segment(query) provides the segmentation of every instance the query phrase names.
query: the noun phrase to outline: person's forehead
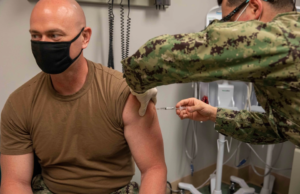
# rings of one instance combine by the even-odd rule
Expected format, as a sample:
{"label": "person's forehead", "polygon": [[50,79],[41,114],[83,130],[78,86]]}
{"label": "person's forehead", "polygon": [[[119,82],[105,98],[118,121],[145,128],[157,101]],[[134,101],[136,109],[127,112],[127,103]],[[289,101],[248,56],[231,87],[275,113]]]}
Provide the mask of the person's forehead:
{"label": "person's forehead", "polygon": [[47,30],[56,28],[63,29],[67,29],[71,27],[72,25],[76,25],[76,21],[74,18],[74,14],[66,7],[62,6],[58,7],[54,7],[50,5],[49,6],[37,7],[39,8],[33,10],[30,21],[31,28],[35,28],[37,31],[37,28],[43,28],[45,31],[47,27]]}

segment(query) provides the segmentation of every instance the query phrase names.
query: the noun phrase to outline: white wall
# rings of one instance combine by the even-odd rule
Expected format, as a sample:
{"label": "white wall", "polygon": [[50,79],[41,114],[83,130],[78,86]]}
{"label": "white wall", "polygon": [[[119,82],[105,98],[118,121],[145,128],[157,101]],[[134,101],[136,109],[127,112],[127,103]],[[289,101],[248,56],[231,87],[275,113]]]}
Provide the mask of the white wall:
{"label": "white wall", "polygon": [[[1,93],[0,98],[0,110],[2,110],[4,104],[10,93],[20,86],[40,71],[36,64],[31,52],[29,29],[29,20],[31,11],[35,4],[24,0],[0,0],[0,24],[1,28],[0,35],[0,89]],[[216,0],[209,1],[205,0],[172,0],[172,6],[166,11],[157,11],[153,8],[132,8],[131,12],[132,24],[130,54],[132,54],[144,43],[152,37],[167,33],[171,34],[197,32],[203,29],[205,25],[205,16],[210,8],[216,5]],[[172,182],[190,173],[189,162],[185,157],[183,141],[185,129],[187,125],[187,121],[182,121],[178,119],[174,112],[159,111],[158,114],[163,135],[166,160],[168,168],[168,180]],[[108,18],[107,5],[87,4],[81,4],[85,12],[87,19],[87,24],[93,29],[93,33],[90,45],[84,52],[86,58],[106,65],[108,57]],[[213,123],[205,123],[198,127],[197,136],[199,143],[199,154],[195,162],[195,170],[199,170],[215,163],[217,151],[216,144],[217,133],[213,130]],[[193,96],[193,90],[190,84],[176,84],[174,85],[158,87],[159,93],[157,107],[166,106],[173,106],[182,99]],[[115,40],[114,44],[115,52],[115,65],[117,70],[121,71],[121,55],[119,9],[115,7]],[[291,167],[293,145],[287,143],[283,150],[283,156],[277,164],[281,167]],[[140,182],[140,174],[137,170],[134,180]],[[241,151],[242,155],[248,152],[244,145]],[[232,149],[235,149],[237,142],[235,142]],[[233,159],[229,164],[234,166]],[[261,156],[264,156],[264,151],[261,151]],[[256,165],[260,165],[258,162],[254,161]],[[284,174],[289,177],[289,173]]]}

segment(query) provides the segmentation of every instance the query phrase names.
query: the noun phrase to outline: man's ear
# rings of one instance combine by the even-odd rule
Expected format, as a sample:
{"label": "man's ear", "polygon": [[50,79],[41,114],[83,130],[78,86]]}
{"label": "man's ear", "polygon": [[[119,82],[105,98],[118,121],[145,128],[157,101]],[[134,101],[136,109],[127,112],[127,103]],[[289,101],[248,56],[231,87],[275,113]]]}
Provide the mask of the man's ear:
{"label": "man's ear", "polygon": [[262,13],[263,9],[263,4],[261,0],[250,0],[249,5],[248,11],[251,16],[250,15],[251,19],[251,20],[255,20],[259,19]]}
{"label": "man's ear", "polygon": [[87,47],[90,41],[92,33],[92,31],[90,27],[86,27],[83,32],[82,35],[83,33],[83,40],[82,44],[83,42],[82,49],[88,48]]}

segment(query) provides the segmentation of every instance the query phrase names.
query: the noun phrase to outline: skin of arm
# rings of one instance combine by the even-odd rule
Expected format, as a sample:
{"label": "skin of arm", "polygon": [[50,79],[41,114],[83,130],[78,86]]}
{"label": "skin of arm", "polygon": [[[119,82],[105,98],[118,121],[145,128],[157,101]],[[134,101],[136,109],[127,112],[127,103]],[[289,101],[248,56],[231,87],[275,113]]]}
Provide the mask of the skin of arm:
{"label": "skin of arm", "polygon": [[34,161],[33,157],[33,153],[28,153],[30,154],[20,155],[5,155],[1,154],[1,172],[2,170],[1,194],[31,194],[33,193],[31,187],[31,181],[33,174]]}
{"label": "skin of arm", "polygon": [[167,170],[165,162],[164,154],[163,141],[162,136],[154,103],[152,102],[149,103],[148,108],[144,117],[140,117],[138,113],[139,107],[139,103],[136,98],[132,95],[130,95],[123,111],[123,119],[124,123],[125,137],[128,143],[133,156],[136,163],[141,172],[142,178],[140,190],[140,193],[146,194],[159,193],[164,194],[166,191],[166,180]]}

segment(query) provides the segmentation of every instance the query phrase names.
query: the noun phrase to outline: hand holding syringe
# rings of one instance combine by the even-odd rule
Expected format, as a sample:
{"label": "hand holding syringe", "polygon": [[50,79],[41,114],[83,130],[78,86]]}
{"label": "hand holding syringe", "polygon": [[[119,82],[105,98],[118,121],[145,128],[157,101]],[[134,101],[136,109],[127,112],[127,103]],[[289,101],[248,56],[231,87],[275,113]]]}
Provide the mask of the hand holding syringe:
{"label": "hand holding syringe", "polygon": [[[176,107],[167,107],[157,108],[157,110],[178,110],[182,111],[183,110],[187,110],[188,107],[186,106],[179,106],[178,108]],[[209,104],[207,96],[205,96],[202,98],[202,102],[207,103],[205,104]]]}
{"label": "hand holding syringe", "polygon": [[204,121],[211,120],[215,122],[216,118],[217,108],[210,106],[208,101],[208,97],[204,96],[201,101],[195,98],[186,99],[179,102],[176,106],[177,107],[169,107],[157,108],[157,110],[176,110],[176,114],[182,119],[188,118],[194,120],[199,121],[202,123]]}
{"label": "hand holding syringe", "polygon": [[157,110],[181,110],[179,111],[183,110],[186,110],[187,108],[188,107],[184,107],[180,106],[179,108],[173,107],[167,107],[157,108]]}
{"label": "hand holding syringe", "polygon": [[179,102],[176,106],[179,109],[181,108],[179,107],[185,107],[185,109],[181,110],[176,110],[176,114],[182,119],[190,119],[201,122],[210,120],[214,122],[216,122],[217,108],[215,107],[210,106],[208,103],[208,98],[205,96],[206,97],[201,100],[199,100],[195,98],[186,99]]}

